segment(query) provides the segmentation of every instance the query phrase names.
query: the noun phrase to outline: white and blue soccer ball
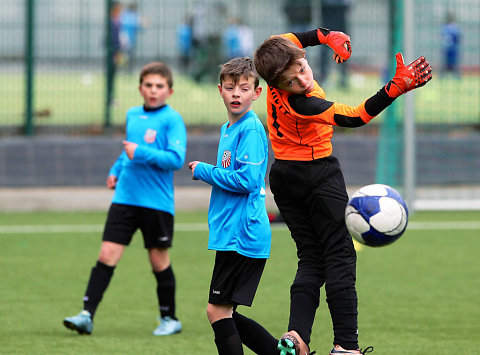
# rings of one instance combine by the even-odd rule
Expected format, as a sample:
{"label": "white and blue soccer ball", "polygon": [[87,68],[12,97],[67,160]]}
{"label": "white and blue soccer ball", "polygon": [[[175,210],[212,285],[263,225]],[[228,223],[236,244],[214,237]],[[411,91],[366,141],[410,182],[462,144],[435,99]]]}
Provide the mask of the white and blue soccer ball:
{"label": "white and blue soccer ball", "polygon": [[348,203],[345,213],[345,220],[347,228],[351,236],[357,241],[363,244],[374,247],[384,246],[392,243],[398,239],[404,232],[407,226],[408,220],[408,209],[406,204],[402,197],[396,190],[389,186],[381,184],[373,184],[362,187],[354,193]]}

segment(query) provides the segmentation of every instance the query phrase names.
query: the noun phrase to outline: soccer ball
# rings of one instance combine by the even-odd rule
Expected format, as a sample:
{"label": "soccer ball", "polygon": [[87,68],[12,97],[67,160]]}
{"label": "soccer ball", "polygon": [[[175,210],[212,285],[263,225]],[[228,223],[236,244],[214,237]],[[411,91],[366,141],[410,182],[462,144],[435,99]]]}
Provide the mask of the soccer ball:
{"label": "soccer ball", "polygon": [[347,228],[351,236],[357,241],[363,244],[374,247],[384,246],[392,243],[398,239],[404,232],[407,226],[408,220],[408,210],[406,204],[401,196],[396,190],[389,186],[381,184],[373,184],[362,187],[354,193],[352,197],[349,201],[345,211],[345,220]]}

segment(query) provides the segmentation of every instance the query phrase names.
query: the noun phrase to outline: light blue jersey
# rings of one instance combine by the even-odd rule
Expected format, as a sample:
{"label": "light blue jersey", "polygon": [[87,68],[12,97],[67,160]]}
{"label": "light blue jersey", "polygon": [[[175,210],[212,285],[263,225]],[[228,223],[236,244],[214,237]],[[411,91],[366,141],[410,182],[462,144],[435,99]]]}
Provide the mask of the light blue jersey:
{"label": "light blue jersey", "polygon": [[149,208],[166,212],[174,215],[174,198],[173,171],[181,168],[185,160],[186,146],[186,129],[181,115],[169,106],[166,105],[156,110],[145,110],[143,106],[133,107],[127,111],[126,132],[126,140],[138,144],[133,160],[129,159],[125,151],[122,152],[117,160],[110,170],[109,175],[115,175],[118,180],[113,198],[112,203],[131,205]]}
{"label": "light blue jersey", "polygon": [[222,251],[235,251],[242,255],[253,258],[268,258],[270,254],[271,238],[271,229],[265,206],[265,177],[268,159],[268,145],[264,127],[254,112],[250,110],[238,121],[231,126],[227,123],[222,126],[216,166],[205,163],[198,163],[194,171],[194,178],[204,181],[212,186],[211,196],[208,216],[209,230],[209,238],[208,249]]}

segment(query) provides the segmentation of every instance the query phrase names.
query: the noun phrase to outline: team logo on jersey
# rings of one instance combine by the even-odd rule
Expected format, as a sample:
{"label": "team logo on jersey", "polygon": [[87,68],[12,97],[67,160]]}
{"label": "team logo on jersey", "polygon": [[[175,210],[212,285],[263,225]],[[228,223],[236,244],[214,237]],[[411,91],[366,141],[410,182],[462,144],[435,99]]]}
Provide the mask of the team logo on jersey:
{"label": "team logo on jersey", "polygon": [[221,163],[224,168],[228,168],[231,164],[231,152],[227,150],[225,150],[223,154]]}
{"label": "team logo on jersey", "polygon": [[148,143],[152,143],[155,142],[156,137],[157,133],[158,132],[152,129],[147,129],[147,130],[144,136],[144,140]]}

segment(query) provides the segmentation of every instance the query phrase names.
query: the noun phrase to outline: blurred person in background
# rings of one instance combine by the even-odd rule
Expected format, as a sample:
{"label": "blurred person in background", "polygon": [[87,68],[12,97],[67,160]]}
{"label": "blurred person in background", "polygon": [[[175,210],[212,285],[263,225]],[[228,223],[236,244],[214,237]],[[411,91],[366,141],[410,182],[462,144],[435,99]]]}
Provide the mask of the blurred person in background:
{"label": "blurred person in background", "polygon": [[193,15],[193,42],[194,58],[192,72],[193,78],[198,82],[217,82],[218,71],[217,69],[223,60],[222,51],[222,34],[226,27],[226,14],[227,8],[225,4],[220,0],[212,3],[208,6],[203,3],[196,3]]}
{"label": "blurred person in background", "polygon": [[122,10],[122,5],[118,2],[112,2],[110,13],[109,32],[106,40],[108,62],[107,73],[107,100],[109,105],[114,104],[114,97],[115,77],[118,65],[121,63],[122,57],[120,35],[120,17]]}
{"label": "blurred person in background", "polygon": [[283,9],[288,21],[289,26],[288,31],[293,32],[305,32],[310,28],[310,24],[312,20],[312,5],[311,0],[286,0]]}
{"label": "blurred person in background", "polygon": [[[321,0],[320,4],[321,18],[320,24],[326,28],[334,29],[341,32],[346,33],[350,32],[348,17],[349,11],[354,0]],[[320,71],[318,80],[325,86],[328,86],[328,80],[332,70],[329,69],[331,60],[331,52],[323,48],[322,47],[320,54]],[[344,62],[339,67],[340,75],[338,85],[342,88],[348,88],[349,74],[349,62]]]}
{"label": "blurred person in background", "polygon": [[138,13],[138,9],[137,4],[133,3],[126,6],[121,13],[120,18],[120,39],[122,50],[124,56],[124,60],[127,62],[128,70],[131,73],[133,70],[135,58],[135,53],[137,42],[138,32],[143,29],[146,25]]}
{"label": "blurred person in background", "polygon": [[443,48],[443,67],[442,74],[444,75],[449,73],[453,74],[456,78],[460,78],[460,53],[461,33],[460,28],[456,21],[454,13],[451,11],[447,12],[445,23],[444,23],[441,28],[442,41],[441,41]]}
{"label": "blurred person in background", "polygon": [[193,54],[193,17],[187,14],[184,21],[177,26],[177,47],[179,54],[180,66],[181,70],[185,73],[190,73],[190,66]]}
{"label": "blurred person in background", "polygon": [[251,57],[253,54],[253,32],[251,28],[242,22],[242,20],[236,18],[232,18],[229,20],[229,24],[223,34],[223,39],[222,37],[225,58],[228,60],[238,57]]}

